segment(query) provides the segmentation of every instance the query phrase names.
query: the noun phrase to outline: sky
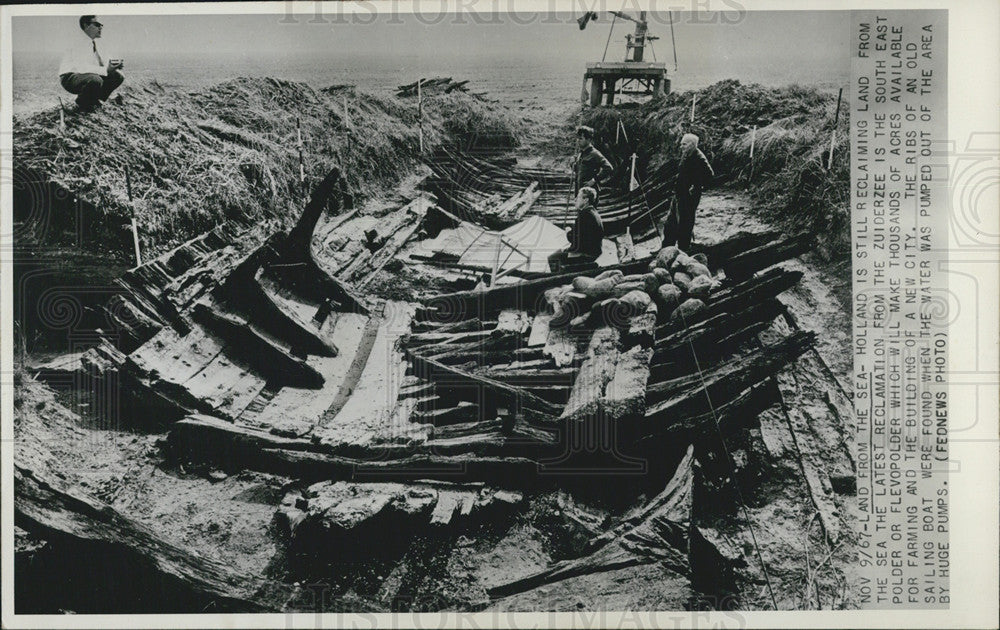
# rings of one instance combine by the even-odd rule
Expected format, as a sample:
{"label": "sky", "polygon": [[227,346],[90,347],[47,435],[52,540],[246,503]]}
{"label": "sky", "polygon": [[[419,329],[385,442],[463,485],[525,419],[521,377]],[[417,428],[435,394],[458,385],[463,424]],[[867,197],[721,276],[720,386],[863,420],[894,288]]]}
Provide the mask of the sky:
{"label": "sky", "polygon": [[[412,15],[383,16],[361,15],[354,24],[348,17],[329,14],[317,17],[308,15],[203,15],[97,16],[104,24],[104,44],[123,54],[162,54],[275,56],[328,55],[359,57],[392,53],[404,56],[454,56],[516,58],[561,55],[588,61],[601,59],[612,19],[609,13],[601,11],[599,19],[580,32],[572,14],[500,14],[485,24],[486,14],[456,16],[430,15],[421,20]],[[849,60],[848,12],[773,12],[725,13],[696,17],[689,13],[674,12],[678,60],[694,63],[709,56],[718,61],[786,57],[789,63],[797,59]],[[14,56],[58,54],[71,38],[82,36],[75,17],[14,17],[12,40]],[[653,44],[658,60],[672,62],[669,21],[666,13],[651,14],[651,32],[661,38]],[[617,20],[607,59],[621,58],[625,34],[632,31],[633,24]]]}

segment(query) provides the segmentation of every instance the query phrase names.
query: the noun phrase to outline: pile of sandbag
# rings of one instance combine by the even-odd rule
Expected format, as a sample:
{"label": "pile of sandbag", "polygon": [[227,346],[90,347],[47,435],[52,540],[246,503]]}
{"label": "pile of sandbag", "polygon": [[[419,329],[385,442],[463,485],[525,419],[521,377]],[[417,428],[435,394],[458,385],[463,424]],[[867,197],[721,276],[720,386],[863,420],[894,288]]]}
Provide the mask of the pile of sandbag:
{"label": "pile of sandbag", "polygon": [[581,276],[574,279],[572,285],[552,289],[546,293],[546,299],[552,307],[553,315],[552,325],[593,326],[604,324],[622,327],[630,325],[631,319],[640,315],[651,316],[661,322],[672,320],[682,322],[705,308],[705,300],[718,285],[705,263],[704,255],[689,256],[673,245],[660,250],[650,263],[648,273],[625,275],[619,270],[606,271],[594,277]]}

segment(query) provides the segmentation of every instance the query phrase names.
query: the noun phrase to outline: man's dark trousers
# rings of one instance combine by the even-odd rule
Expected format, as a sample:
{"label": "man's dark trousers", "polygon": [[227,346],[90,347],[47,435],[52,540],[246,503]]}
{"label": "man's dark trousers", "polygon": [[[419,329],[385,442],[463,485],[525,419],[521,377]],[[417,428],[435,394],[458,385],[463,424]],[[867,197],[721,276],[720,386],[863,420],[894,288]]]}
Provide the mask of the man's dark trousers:
{"label": "man's dark trousers", "polygon": [[700,201],[701,194],[700,192],[693,194],[678,194],[676,207],[665,223],[663,246],[676,244],[682,251],[687,252],[691,242],[695,220],[696,211]]}
{"label": "man's dark trousers", "polygon": [[124,76],[117,70],[111,70],[106,77],[93,73],[66,73],[60,77],[61,84],[68,92],[78,95],[76,101],[78,106],[84,110],[90,110],[94,108],[99,100],[106,101],[112,92],[124,82]]}

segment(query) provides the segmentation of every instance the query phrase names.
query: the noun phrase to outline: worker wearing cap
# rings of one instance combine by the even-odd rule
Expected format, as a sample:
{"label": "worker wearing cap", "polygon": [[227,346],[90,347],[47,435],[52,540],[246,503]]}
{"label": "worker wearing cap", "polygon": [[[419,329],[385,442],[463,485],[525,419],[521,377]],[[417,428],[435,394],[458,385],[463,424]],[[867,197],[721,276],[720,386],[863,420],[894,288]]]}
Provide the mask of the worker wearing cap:
{"label": "worker wearing cap", "polygon": [[594,129],[588,126],[579,126],[576,131],[580,151],[575,161],[574,168],[574,193],[578,193],[583,186],[593,188],[599,197],[601,188],[601,179],[612,173],[613,167],[603,154],[594,147],[593,142]]}
{"label": "worker wearing cap", "polygon": [[690,247],[696,212],[703,189],[711,183],[714,176],[714,172],[705,156],[698,148],[699,139],[697,135],[689,133],[683,136],[680,142],[681,158],[676,181],[675,192],[677,203],[675,211],[668,216],[664,225],[663,246],[676,244],[681,251],[687,251]]}
{"label": "worker wearing cap", "polygon": [[602,252],[604,233],[603,223],[596,209],[597,193],[593,187],[583,187],[578,191],[575,206],[577,210],[577,214],[574,227],[569,230],[567,237],[570,243],[569,247],[558,251],[549,256],[550,269],[557,273],[566,267],[581,268],[592,267]]}
{"label": "worker wearing cap", "polygon": [[109,59],[105,50],[96,43],[101,36],[103,25],[92,15],[86,15],[79,18],[79,24],[83,33],[71,45],[64,55],[59,68],[60,83],[68,92],[78,95],[76,101],[80,110],[86,112],[93,111],[100,101],[106,101],[114,90],[120,86],[124,80],[121,70],[123,64],[122,60]]}

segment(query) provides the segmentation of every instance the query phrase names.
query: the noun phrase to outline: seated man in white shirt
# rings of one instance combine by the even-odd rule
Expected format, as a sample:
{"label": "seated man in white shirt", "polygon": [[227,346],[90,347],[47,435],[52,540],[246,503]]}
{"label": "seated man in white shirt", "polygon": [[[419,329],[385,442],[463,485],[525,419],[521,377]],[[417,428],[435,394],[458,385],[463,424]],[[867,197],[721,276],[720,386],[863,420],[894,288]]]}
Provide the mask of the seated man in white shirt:
{"label": "seated man in white shirt", "polygon": [[84,36],[73,42],[63,57],[59,71],[61,85],[70,93],[78,95],[76,102],[81,111],[89,112],[94,110],[100,101],[106,101],[113,91],[123,83],[124,77],[120,71],[123,65],[121,60],[110,59],[106,62],[96,40],[101,37],[102,25],[93,15],[85,15],[78,20]]}

